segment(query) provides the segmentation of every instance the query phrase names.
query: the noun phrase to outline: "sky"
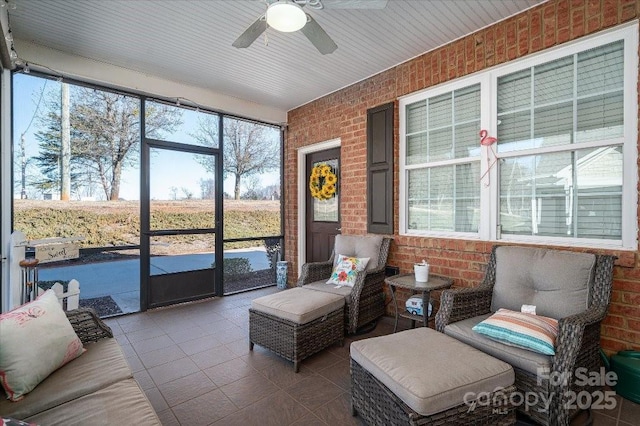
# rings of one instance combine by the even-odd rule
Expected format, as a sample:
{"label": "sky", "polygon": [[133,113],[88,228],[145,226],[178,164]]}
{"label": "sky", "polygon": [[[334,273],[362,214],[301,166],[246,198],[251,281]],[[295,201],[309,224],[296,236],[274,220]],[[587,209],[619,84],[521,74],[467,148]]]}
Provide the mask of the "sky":
{"label": "sky", "polygon": [[[14,152],[19,153],[18,143],[23,132],[25,138],[27,159],[38,154],[38,143],[34,135],[39,129],[38,119],[34,117],[45,109],[46,92],[59,92],[60,82],[17,73],[13,77],[13,130],[15,145]],[[178,188],[177,196],[181,197],[187,192],[192,193],[196,199],[200,197],[200,180],[209,178],[208,173],[196,159],[196,155],[173,151],[156,150],[151,159],[151,199],[169,199],[173,197],[172,188]],[[168,140],[184,143],[194,143],[193,139],[189,134],[197,128],[198,118],[202,114],[195,111],[184,109],[182,118],[183,123],[174,133],[162,135]],[[139,167],[124,169],[121,184],[120,198],[128,200],[139,200],[140,171]],[[262,186],[279,185],[281,174],[277,171],[259,175],[259,181]],[[224,191],[229,194],[233,194],[234,180],[228,177],[224,183]],[[20,182],[19,168],[14,166],[14,181]],[[14,186],[14,197],[20,198],[20,186]],[[40,93],[45,86],[45,95],[39,105]],[[279,131],[274,130],[274,136],[279,138]],[[32,173],[37,170],[35,166],[31,166]],[[246,188],[243,182],[242,192]]]}

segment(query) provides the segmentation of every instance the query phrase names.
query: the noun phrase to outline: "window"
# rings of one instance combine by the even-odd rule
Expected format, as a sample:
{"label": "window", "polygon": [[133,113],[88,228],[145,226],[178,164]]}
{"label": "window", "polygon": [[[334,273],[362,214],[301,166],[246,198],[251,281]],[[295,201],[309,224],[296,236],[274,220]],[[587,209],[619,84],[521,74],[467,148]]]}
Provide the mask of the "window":
{"label": "window", "polygon": [[[483,72],[476,75],[400,99],[401,163],[400,185],[401,195],[401,234],[517,241],[550,244],[636,248],[637,120],[637,29],[632,25],[619,30]],[[481,148],[479,134],[481,128],[497,138],[497,143]]]}

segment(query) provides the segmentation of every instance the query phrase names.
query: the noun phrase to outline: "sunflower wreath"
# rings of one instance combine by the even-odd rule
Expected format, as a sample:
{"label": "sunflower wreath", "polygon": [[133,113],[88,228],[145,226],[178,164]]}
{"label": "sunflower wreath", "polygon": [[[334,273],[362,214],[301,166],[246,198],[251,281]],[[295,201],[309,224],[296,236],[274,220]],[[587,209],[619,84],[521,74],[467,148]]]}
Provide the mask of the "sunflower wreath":
{"label": "sunflower wreath", "polygon": [[329,165],[323,163],[317,165],[312,169],[309,181],[309,187],[312,197],[319,200],[327,200],[332,198],[336,195],[337,176]]}

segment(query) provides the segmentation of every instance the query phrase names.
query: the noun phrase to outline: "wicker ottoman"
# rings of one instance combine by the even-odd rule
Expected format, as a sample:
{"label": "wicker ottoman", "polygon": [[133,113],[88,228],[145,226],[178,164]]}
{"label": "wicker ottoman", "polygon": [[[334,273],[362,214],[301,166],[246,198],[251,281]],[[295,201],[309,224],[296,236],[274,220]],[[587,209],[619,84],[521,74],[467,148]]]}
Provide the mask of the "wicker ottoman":
{"label": "wicker ottoman", "polygon": [[461,425],[465,424],[512,425],[516,422],[513,400],[515,389],[514,382],[515,376],[511,366],[452,338],[428,328],[423,327],[390,335],[358,341],[351,344],[352,414],[361,416],[368,425]]}
{"label": "wicker ottoman", "polygon": [[295,288],[255,299],[249,309],[250,317],[249,341],[251,351],[255,343],[266,348],[294,363],[294,371],[298,373],[300,361],[318,352],[334,343],[342,344],[344,336],[344,300],[343,296],[300,288]]}

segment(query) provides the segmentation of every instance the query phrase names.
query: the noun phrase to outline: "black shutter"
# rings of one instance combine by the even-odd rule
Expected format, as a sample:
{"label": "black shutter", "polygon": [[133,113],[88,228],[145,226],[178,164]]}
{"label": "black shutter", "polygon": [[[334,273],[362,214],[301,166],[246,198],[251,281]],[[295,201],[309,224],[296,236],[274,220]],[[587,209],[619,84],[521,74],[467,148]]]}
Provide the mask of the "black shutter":
{"label": "black shutter", "polygon": [[367,229],[369,233],[393,234],[393,204],[394,200],[393,193],[393,167],[394,163],[393,152],[394,105],[393,102],[367,110],[367,215]]}

